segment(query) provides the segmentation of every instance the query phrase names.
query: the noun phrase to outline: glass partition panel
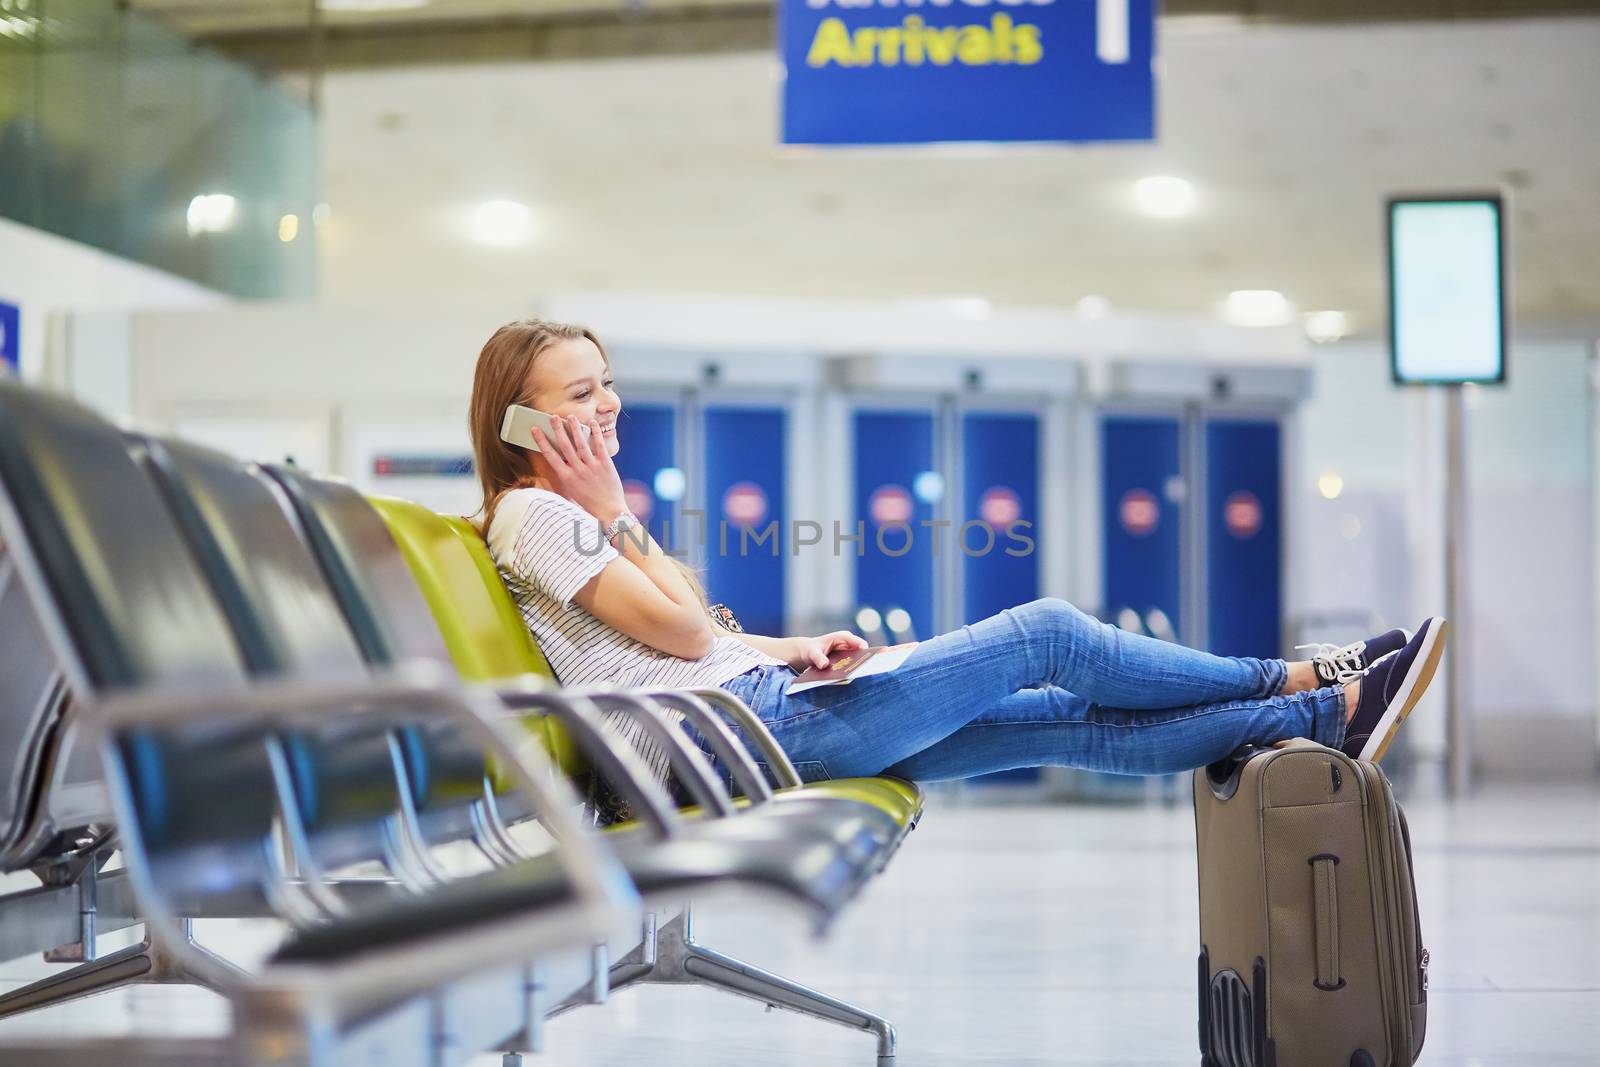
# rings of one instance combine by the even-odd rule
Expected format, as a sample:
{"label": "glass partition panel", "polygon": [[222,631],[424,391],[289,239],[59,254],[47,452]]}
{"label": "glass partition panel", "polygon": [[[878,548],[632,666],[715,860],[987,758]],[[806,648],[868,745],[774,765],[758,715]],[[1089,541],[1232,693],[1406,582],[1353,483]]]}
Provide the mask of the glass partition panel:
{"label": "glass partition panel", "polygon": [[258,71],[193,44],[151,17],[124,9],[112,0],[0,0],[0,215],[178,274],[219,290],[246,297],[309,297],[315,290],[314,208],[316,203],[317,129],[311,108]]}

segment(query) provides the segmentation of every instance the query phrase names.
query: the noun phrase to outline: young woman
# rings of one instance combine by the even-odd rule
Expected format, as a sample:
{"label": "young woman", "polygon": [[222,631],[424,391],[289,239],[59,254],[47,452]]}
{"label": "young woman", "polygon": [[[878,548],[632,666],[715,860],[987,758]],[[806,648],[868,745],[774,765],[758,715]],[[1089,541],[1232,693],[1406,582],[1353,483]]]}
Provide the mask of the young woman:
{"label": "young woman", "polygon": [[[902,665],[889,673],[790,695],[786,684],[809,665],[824,666],[833,652],[865,646],[863,638],[844,630],[806,638],[733,633],[713,621],[695,574],[663,551],[627,511],[614,457],[621,406],[608,357],[595,335],[579,326],[522,320],[496,330],[478,357],[471,406],[471,433],[485,500],[480,523],[501,573],[562,684],[628,687],[720,686],[736,694],[762,716],[806,780],[887,774],[922,781],[963,778],[1013,768],[1058,764],[1134,775],[1188,770],[1219,760],[1243,744],[1306,737],[1366,759],[1379,759],[1434,675],[1443,648],[1444,620],[1429,617],[1412,634],[1397,629],[1341,649],[1326,646],[1310,661],[1220,657],[1108,627],[1057,598],[1040,598],[922,642]],[[557,417],[552,438],[534,430],[538,451],[505,443],[499,434],[504,412],[517,403]]]}

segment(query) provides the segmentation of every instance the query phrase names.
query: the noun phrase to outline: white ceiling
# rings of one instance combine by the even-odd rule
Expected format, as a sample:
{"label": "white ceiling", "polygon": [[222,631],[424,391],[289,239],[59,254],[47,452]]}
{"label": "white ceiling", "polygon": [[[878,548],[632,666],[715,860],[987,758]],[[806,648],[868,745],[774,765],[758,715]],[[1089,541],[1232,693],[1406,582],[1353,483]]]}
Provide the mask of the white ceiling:
{"label": "white ceiling", "polygon": [[[323,292],[331,298],[517,298],[552,289],[775,294],[811,297],[981,296],[999,304],[1070,305],[1089,293],[1141,311],[1208,312],[1232,289],[1279,288],[1302,310],[1344,309],[1361,332],[1382,327],[1382,198],[1391,192],[1509,187],[1515,308],[1525,324],[1600,320],[1600,17],[1541,20],[1334,26],[1248,26],[1232,20],[1164,19],[1160,47],[1159,141],[1151,145],[894,150],[790,151],[776,146],[777,61],[768,53],[336,72],[325,81],[324,189],[333,217],[320,231]],[[540,235],[524,249],[480,248],[465,235],[471,206],[494,197],[522,200],[535,210]],[[1199,189],[1198,211],[1182,221],[1145,218],[1132,205],[1132,181],[1159,172],[1188,177]]]}

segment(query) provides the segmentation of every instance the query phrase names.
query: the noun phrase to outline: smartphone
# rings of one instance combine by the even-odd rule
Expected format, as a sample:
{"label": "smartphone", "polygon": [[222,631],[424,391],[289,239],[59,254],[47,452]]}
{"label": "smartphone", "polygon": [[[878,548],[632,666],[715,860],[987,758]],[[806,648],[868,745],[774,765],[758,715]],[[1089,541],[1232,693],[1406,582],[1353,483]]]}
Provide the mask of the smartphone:
{"label": "smartphone", "polygon": [[[542,451],[531,434],[532,429],[537,426],[548,439],[555,440],[552,415],[521,405],[509,405],[503,418],[500,436],[506,442],[535,451]],[[585,440],[590,434],[590,426],[580,422],[579,427]]]}

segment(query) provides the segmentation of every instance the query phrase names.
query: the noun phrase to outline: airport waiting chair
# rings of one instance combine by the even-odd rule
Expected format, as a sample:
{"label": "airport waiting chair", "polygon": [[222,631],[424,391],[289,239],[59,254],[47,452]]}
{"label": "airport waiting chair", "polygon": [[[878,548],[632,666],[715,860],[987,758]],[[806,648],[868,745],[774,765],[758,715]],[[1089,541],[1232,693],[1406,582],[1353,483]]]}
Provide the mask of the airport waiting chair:
{"label": "airport waiting chair", "polygon": [[[322,683],[266,690],[249,681],[232,632],[149,481],[132,461],[117,430],[76,404],[0,382],[0,530],[74,692],[79,752],[104,733],[109,798],[102,825],[115,827],[147,942],[29,991],[51,1002],[137,977],[200,982],[234,997],[244,1027],[289,1062],[339,1062],[349,1050],[387,1040],[404,1053],[395,1061],[434,1062],[447,1042],[464,1039],[449,1027],[449,983],[472,977],[474,1007],[492,987],[503,1033],[527,1025],[528,962],[556,950],[578,950],[638,909],[633,887],[595,835],[583,833],[569,814],[576,797],[503,734],[459,687],[373,682],[333,689]],[[447,887],[448,896],[354,900],[335,918],[303,895],[304,883],[285,872],[272,845],[274,819],[291,806],[294,783],[273,755],[280,735],[315,737],[326,751],[342,751],[327,731],[433,727],[450,718],[500,758],[551,827],[558,845],[549,862]],[[190,941],[187,921],[196,914],[279,918],[297,932],[261,973],[251,976]],[[140,1047],[158,1062],[179,1054],[217,1063],[250,1057],[231,1042],[196,1052],[193,1044],[156,1042]],[[41,1062],[58,1057],[67,1038],[30,1051],[9,1043],[0,1050],[6,1062]],[[126,1063],[141,1052],[117,1041],[100,1050]],[[112,843],[102,835],[88,871]]]}
{"label": "airport waiting chair", "polygon": [[[177,549],[171,519],[155,500],[153,490],[124,454],[114,454],[107,443],[121,443],[113,430],[79,407],[51,398],[8,395],[0,415],[20,411],[27,417],[12,422],[36,433],[13,435],[25,447],[0,449],[10,461],[6,484],[27,483],[18,497],[43,500],[47,506],[20,510],[19,516],[45,532],[32,540],[80,580],[84,572],[106,586],[108,608],[84,596],[72,602],[92,605],[69,616],[82,633],[115,639],[80,641],[73,649],[92,661],[104,661],[108,675],[128,679],[127,664],[139,658],[111,654],[118,648],[172,656],[191,671],[183,680],[226,708],[229,688],[245,685],[242,667],[262,672],[305,655],[317,687],[342,680],[347,668],[330,612],[304,609],[321,591],[287,547],[293,542],[274,533],[265,508],[253,512],[245,522],[235,513],[217,538],[191,546],[196,557],[212,570],[212,586],[195,582],[189,554]],[[634,878],[679,894],[712,881],[749,880],[796,884],[817,910],[830,915],[854,887],[849,865],[815,838],[798,847],[791,838],[779,854],[740,842],[737,848],[712,848],[702,839],[683,849],[628,850],[643,861]],[[317,833],[371,829],[385,803],[312,805],[322,781],[305,768],[337,764],[341,749],[367,756],[348,772],[357,783],[376,784],[373,735],[325,752],[293,732],[273,739],[280,771],[280,807],[286,826],[301,819],[290,843]],[[142,952],[145,973],[238,986],[244,978],[188,941],[163,945],[159,936],[167,928],[156,923]],[[187,527],[215,532],[230,492],[256,477],[245,469],[246,480],[222,478],[222,493],[193,495],[183,480],[166,479],[166,503]],[[300,896],[288,894],[263,906],[272,914],[303,926],[319,911],[330,916],[349,914],[349,903],[304,887],[315,884],[302,879]],[[340,851],[345,860],[367,855],[390,865],[400,886],[421,892],[408,874],[391,834],[364,833],[369,851]],[[67,977],[70,987],[56,992],[78,996],[129,977],[125,969],[111,975],[92,965]],[[147,626],[124,633],[116,628],[118,611],[149,602],[159,608]],[[173,454],[166,446],[133,443],[148,469],[158,473]],[[837,1020],[878,1032],[880,1052],[885,1049],[884,1023],[862,1012]],[[406,760],[396,760],[395,783],[380,788],[405,792]],[[84,498],[99,492],[102,478],[115,482],[122,494],[101,494],[90,507]],[[175,616],[204,637],[172,642],[187,631],[170,625]],[[759,999],[785,1005],[786,991],[775,986]],[[563,703],[554,693],[531,694],[547,709]],[[56,498],[37,492],[41,468]],[[220,602],[239,614],[225,621],[216,614]],[[215,471],[228,472],[226,458],[210,454]],[[230,898],[222,914],[236,914],[244,905]],[[127,551],[159,545],[164,555]],[[210,899],[186,905],[200,909],[218,904]],[[50,581],[39,581],[35,592],[49,593]],[[314,812],[324,821],[315,826],[303,817]],[[369,907],[374,897],[363,894],[355,903]],[[747,833],[750,825],[741,820],[730,824]],[[315,858],[307,848],[296,858]],[[156,966],[170,957],[172,969]],[[130,521],[139,526],[130,538]],[[759,863],[747,862],[753,850]]]}
{"label": "airport waiting chair", "polygon": [[0,526],[11,565],[51,650],[39,663],[62,669],[71,697],[43,748],[50,758],[16,789],[36,796],[35,804],[48,810],[62,768],[74,768],[76,818],[55,824],[53,845],[32,859],[47,882],[37,890],[0,899],[7,955],[56,949],[54,959],[68,957],[62,946],[73,946],[84,965],[0,996],[0,1017],[130,981],[195,981],[207,985],[221,967],[190,973],[184,962],[150,940],[98,959],[93,945],[96,934],[137,923],[126,875],[100,872],[114,847],[112,815],[100,773],[83,774],[82,765],[99,759],[84,742],[85,706],[115,693],[146,688],[206,690],[227,701],[248,689],[242,662],[207,588],[200,582],[158,499],[127,456],[116,429],[83,408],[13,383],[0,382]]}
{"label": "airport waiting chair", "polygon": [[[217,1063],[343,1064],[356,1062],[433,1065],[512,1041],[539,1022],[537,963],[552,956],[585,952],[589,942],[638,914],[639,902],[624,871],[570,813],[576,798],[533,752],[517,752],[514,739],[492,724],[499,709],[476,705],[452,683],[422,684],[396,678],[353,686],[255,686],[235,700],[151,690],[96,706],[122,851],[153,941],[167,947],[191,973],[205,973],[219,961],[182,938],[183,917],[197,905],[220,914],[267,911],[286,924],[289,934],[260,967],[210,975],[210,983],[234,1003],[234,1033],[221,1040],[50,1041],[47,1050],[0,1042],[0,1060],[29,1063],[70,1052],[75,1062],[166,1063],[175,1058]],[[286,772],[282,739],[297,738],[329,760],[316,782],[338,788],[315,802],[341,806],[374,783],[361,775],[373,737],[420,729],[439,731],[445,721],[464,731],[476,746],[498,751],[551,829],[557,844],[537,860],[495,869],[414,895],[392,893],[343,898],[337,910],[305,892],[312,883],[288,875],[274,846],[275,819],[306,804],[307,777]],[[380,832],[345,818],[340,848],[351,858],[374,857],[388,847]]]}
{"label": "airport waiting chair", "polygon": [[[464,519],[446,519],[413,502],[375,497],[371,502],[385,520],[426,599],[453,658],[464,675],[486,681],[504,681],[518,673],[535,686],[553,681],[547,662],[539,652],[501,580],[480,536]],[[643,943],[612,966],[609,984],[614,990],[640,982],[697,982],[874,1034],[878,1039],[880,1064],[893,1063],[895,1037],[892,1025],[875,1015],[704,947],[694,939],[694,908],[687,907],[666,925],[647,927]],[[722,703],[740,726],[764,754],[781,787],[764,807],[793,806],[799,810],[867,805],[888,818],[873,821],[886,837],[880,867],[914,826],[922,810],[922,793],[914,784],[890,778],[840,780],[802,785],[781,749],[744,705],[724,690],[693,690],[714,700],[719,693],[738,708]]]}
{"label": "airport waiting chair", "polygon": [[44,857],[54,835],[36,833],[40,823],[36,787],[46,770],[69,704],[65,677],[17,573],[17,565],[0,537],[0,620],[4,620],[4,639],[0,643],[0,699],[5,702],[0,714],[0,871],[22,870]]}

